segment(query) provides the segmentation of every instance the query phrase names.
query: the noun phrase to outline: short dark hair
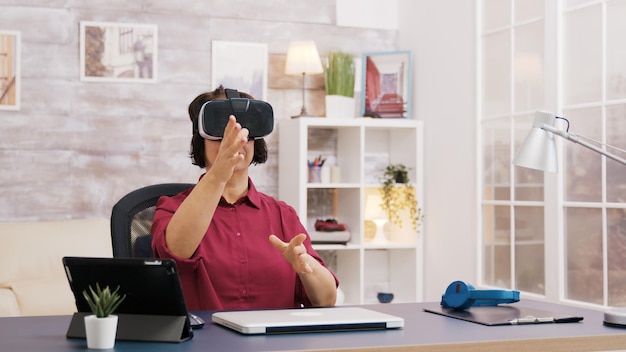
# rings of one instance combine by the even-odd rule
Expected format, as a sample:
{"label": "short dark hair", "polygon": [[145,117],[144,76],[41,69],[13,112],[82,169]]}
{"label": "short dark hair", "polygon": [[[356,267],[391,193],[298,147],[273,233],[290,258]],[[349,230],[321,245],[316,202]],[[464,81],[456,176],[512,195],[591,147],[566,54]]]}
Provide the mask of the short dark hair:
{"label": "short dark hair", "polygon": [[[198,119],[201,108],[206,102],[214,100],[226,100],[226,94],[223,85],[213,91],[200,94],[191,102],[188,108],[189,116],[192,123],[193,130],[192,135],[190,151],[190,155],[193,164],[202,168],[206,168],[204,138],[199,134],[198,127]],[[254,139],[254,155],[251,163],[255,165],[265,163],[267,160],[268,154],[267,145],[264,139]],[[243,92],[238,92],[242,98],[255,99],[250,95]]]}

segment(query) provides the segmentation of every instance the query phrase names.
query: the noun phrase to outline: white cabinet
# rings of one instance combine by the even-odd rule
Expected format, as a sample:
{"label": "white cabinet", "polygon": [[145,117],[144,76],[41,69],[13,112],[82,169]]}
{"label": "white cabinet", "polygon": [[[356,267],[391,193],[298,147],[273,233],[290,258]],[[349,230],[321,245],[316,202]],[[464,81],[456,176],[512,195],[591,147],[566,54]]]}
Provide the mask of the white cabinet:
{"label": "white cabinet", "polygon": [[[370,194],[378,194],[380,185],[378,180],[387,165],[401,163],[409,167],[409,178],[416,188],[419,207],[423,210],[423,122],[406,119],[375,119],[367,118],[335,119],[312,117],[278,121],[279,143],[279,198],[294,207],[309,232],[314,232],[314,224],[317,219],[333,218],[350,228],[351,238],[347,244],[314,244],[314,248],[319,252],[340,280],[340,287],[345,297],[344,304],[357,304],[378,303],[377,292],[391,292],[395,295],[393,302],[410,302],[422,300],[423,264],[423,233],[421,228],[413,229],[407,213],[401,227],[388,222],[385,226],[387,241],[381,243],[372,241],[376,226],[366,217],[366,202]],[[322,168],[330,171],[330,178],[324,171],[320,182],[309,182],[308,162],[320,157],[326,160]]]}

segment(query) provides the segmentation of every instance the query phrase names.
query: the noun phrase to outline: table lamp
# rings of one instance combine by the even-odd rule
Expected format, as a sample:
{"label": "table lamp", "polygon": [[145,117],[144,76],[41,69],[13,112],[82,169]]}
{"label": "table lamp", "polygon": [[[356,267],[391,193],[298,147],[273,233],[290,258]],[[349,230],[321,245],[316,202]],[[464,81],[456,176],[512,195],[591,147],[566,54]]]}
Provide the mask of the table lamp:
{"label": "table lamp", "polygon": [[305,103],[305,74],[312,74],[323,73],[321,60],[314,41],[294,41],[289,44],[286,61],[285,70],[285,74],[302,74],[302,106],[300,114],[290,117],[294,118],[310,116],[306,110]]}
{"label": "table lamp", "polygon": [[380,205],[382,204],[382,197],[378,194],[371,194],[367,196],[366,203],[365,214],[364,219],[370,220],[376,224],[376,232],[374,238],[370,240],[370,243],[378,243],[376,244],[388,243],[384,233],[384,226],[388,221],[386,213],[382,209]]}
{"label": "table lamp", "polygon": [[[581,145],[585,147],[620,163],[626,166],[626,160],[621,158],[585,141],[591,139],[577,135],[568,132],[569,128],[569,122],[566,118],[559,117],[549,112],[541,111],[537,111],[533,125],[522,146],[517,153],[513,161],[513,165],[523,167],[550,172],[558,172],[558,167],[557,156],[554,135],[557,135],[565,139]],[[626,309],[615,309],[604,312],[604,324],[607,325],[626,328]],[[557,119],[561,119],[567,122],[567,127],[565,131],[554,127],[555,123]],[[619,150],[619,149],[602,143],[596,142],[606,147]]]}

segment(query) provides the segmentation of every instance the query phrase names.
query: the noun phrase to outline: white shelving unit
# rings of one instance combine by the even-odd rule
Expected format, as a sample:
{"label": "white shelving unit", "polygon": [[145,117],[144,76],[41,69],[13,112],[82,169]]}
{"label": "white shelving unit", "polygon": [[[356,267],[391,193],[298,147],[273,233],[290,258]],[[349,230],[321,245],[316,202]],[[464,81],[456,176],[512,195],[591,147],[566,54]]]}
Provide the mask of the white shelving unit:
{"label": "white shelving unit", "polygon": [[[365,118],[335,119],[310,117],[278,121],[279,143],[279,198],[294,207],[309,233],[313,232],[316,219],[334,218],[348,227],[351,233],[350,241],[346,244],[314,244],[314,248],[323,256],[340,281],[340,287],[345,297],[344,304],[362,304],[377,303],[377,292],[394,292],[393,303],[421,301],[423,296],[423,232],[421,228],[414,230],[406,213],[401,227],[389,223],[385,226],[387,243],[370,243],[376,226],[365,218],[366,197],[380,188],[379,178],[388,164],[402,163],[409,167],[409,178],[416,188],[418,205],[423,211],[423,122],[406,119],[379,119]],[[309,183],[307,161],[320,156],[327,159],[323,167],[333,171],[333,182]]]}

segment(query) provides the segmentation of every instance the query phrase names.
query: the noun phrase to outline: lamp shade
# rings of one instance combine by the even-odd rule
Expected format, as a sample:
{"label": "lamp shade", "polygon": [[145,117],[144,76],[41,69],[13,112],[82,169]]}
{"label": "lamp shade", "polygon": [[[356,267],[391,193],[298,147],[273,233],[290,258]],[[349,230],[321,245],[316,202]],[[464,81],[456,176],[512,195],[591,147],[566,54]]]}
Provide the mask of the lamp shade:
{"label": "lamp shade", "polygon": [[286,61],[285,70],[285,74],[309,74],[322,73],[323,71],[320,57],[316,45],[314,41],[292,41],[289,45]]}
{"label": "lamp shade", "polygon": [[383,211],[381,207],[382,201],[382,197],[378,193],[374,193],[368,195],[366,199],[366,204],[364,218],[368,220],[372,220],[387,219],[387,214]]}
{"label": "lamp shade", "polygon": [[534,169],[550,172],[558,172],[558,167],[555,138],[553,133],[542,128],[543,125],[554,126],[556,121],[556,116],[548,112],[537,111],[535,115],[535,119],[532,127],[521,147],[518,151],[513,161],[513,165]]}

